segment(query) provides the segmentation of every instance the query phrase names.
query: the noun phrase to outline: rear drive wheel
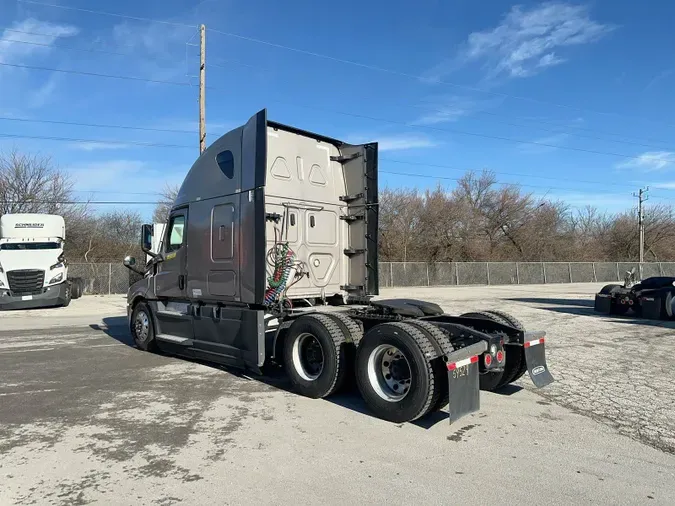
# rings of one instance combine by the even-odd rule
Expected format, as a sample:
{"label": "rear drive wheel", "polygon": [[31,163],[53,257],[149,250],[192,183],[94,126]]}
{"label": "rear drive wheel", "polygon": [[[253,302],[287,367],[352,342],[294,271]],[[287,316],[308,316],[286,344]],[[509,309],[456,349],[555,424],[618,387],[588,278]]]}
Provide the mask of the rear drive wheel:
{"label": "rear drive wheel", "polygon": [[428,338],[435,340],[443,352],[443,356],[433,361],[435,383],[437,387],[437,394],[430,407],[429,412],[435,412],[440,410],[448,404],[449,400],[447,360],[447,356],[455,350],[449,338],[447,332],[429,322],[418,320],[411,320],[409,323],[421,329],[426,333]]}
{"label": "rear drive wheel", "polygon": [[83,294],[83,283],[81,279],[82,278],[73,278],[71,281],[72,299],[80,299]]}
{"label": "rear drive wheel", "polygon": [[405,422],[414,420],[426,414],[439,394],[432,362],[438,355],[429,338],[418,328],[410,324],[397,322],[377,325],[367,332],[361,341],[357,350],[355,367],[358,387],[366,403],[377,417],[393,422]]}
{"label": "rear drive wheel", "polygon": [[341,387],[346,375],[345,335],[339,325],[332,319],[325,315],[313,314],[300,317],[290,327],[284,343],[283,361],[288,375],[295,388],[300,394],[313,398],[320,398],[327,397]]}
{"label": "rear drive wheel", "polygon": [[617,284],[608,284],[610,285],[606,285],[600,290],[600,294],[608,295],[613,293],[618,289],[622,288],[622,286]]}
{"label": "rear drive wheel", "polygon": [[[527,370],[527,366],[523,348],[518,346],[508,346],[509,351],[505,350],[505,368],[504,381],[503,385],[512,383],[522,377]],[[508,322],[509,325],[521,331],[525,331],[525,328],[521,321],[508,313],[497,310],[491,310],[485,312],[495,315]]]}
{"label": "rear drive wheel", "polygon": [[135,343],[139,349],[146,351],[154,351],[156,347],[155,335],[151,311],[147,304],[143,302],[139,302],[135,307],[132,314],[131,323],[131,332]]}

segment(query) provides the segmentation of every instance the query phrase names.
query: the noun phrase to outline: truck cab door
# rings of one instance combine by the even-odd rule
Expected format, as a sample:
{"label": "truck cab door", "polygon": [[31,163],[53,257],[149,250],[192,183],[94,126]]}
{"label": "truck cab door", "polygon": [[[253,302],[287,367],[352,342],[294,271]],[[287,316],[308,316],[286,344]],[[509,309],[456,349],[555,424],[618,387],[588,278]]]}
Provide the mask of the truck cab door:
{"label": "truck cab door", "polygon": [[171,213],[164,237],[162,251],[163,260],[157,264],[157,271],[154,277],[155,283],[155,294],[158,300],[156,314],[157,338],[161,348],[180,353],[183,347],[190,344],[194,335],[193,322],[190,303],[187,299],[186,281],[187,277],[187,242],[188,208],[182,208]]}
{"label": "truck cab door", "polygon": [[164,243],[162,250],[163,260],[158,264],[155,278],[155,295],[161,299],[166,298],[185,299],[186,295],[187,237],[187,208],[174,211],[171,215],[168,224],[165,230]]}

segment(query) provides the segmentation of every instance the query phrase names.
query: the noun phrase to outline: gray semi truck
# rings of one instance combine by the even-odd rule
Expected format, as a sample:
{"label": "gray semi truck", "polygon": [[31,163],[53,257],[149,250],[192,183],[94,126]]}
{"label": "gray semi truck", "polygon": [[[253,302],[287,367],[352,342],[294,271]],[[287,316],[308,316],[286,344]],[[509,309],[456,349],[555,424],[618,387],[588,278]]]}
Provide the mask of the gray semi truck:
{"label": "gray semi truck", "polygon": [[537,388],[553,381],[545,360],[544,332],[527,332],[516,318],[499,311],[479,311],[456,316],[445,314],[437,304],[411,299],[378,299],[378,144],[354,145],[268,120],[265,109],[252,117],[246,124],[223,135],[201,154],[186,176],[175,201],[158,252],[153,252],[153,225],[142,226],[142,250],[152,258],[141,270],[134,258],[126,257],[125,265],[145,276],[128,290],[129,327],[138,348],[149,351],[156,349],[172,354],[242,368],[264,375],[268,362],[281,363],[298,393],[317,399],[332,395],[353,378],[367,405],[377,417],[394,422],[413,421],[448,405],[450,422],[479,409],[479,390],[498,390],[520,378],[527,371]]}

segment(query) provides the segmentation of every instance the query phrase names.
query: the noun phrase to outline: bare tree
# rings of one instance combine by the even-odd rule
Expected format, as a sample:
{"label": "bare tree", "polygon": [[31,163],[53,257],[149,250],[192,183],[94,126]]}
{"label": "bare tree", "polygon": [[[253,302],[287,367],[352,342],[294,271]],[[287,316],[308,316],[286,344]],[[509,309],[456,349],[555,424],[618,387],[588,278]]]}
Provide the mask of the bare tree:
{"label": "bare tree", "polygon": [[153,215],[153,223],[166,223],[168,220],[170,212],[179,190],[180,189],[178,185],[172,185],[166,184],[161,193],[160,201],[155,208]]}
{"label": "bare tree", "polygon": [[74,183],[68,175],[56,167],[50,158],[45,156],[24,154],[14,149],[5,153],[0,153],[0,215],[11,213],[52,213],[61,214],[67,202],[71,202]]}

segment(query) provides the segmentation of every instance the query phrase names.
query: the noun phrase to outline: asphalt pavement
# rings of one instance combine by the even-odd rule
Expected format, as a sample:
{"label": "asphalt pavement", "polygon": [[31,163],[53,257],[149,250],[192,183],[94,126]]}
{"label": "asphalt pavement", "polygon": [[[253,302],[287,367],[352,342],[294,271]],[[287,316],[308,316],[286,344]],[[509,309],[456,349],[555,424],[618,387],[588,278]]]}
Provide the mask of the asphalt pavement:
{"label": "asphalt pavement", "polygon": [[[673,398],[669,373],[656,381],[627,323],[603,322],[590,314],[565,313],[551,309],[587,307],[569,302],[586,301],[593,287],[521,287],[501,295],[472,288],[413,292],[415,296],[437,301],[453,314],[479,305],[503,308],[523,318],[530,328],[540,322],[548,332],[549,362],[558,382],[538,394],[526,388],[528,378],[501,394],[481,393],[481,410],[450,426],[442,414],[415,424],[394,424],[373,418],[355,392],[347,392],[329,400],[312,400],[293,394],[283,374],[260,378],[181,359],[143,352],[132,347],[121,297],[76,300],[68,310],[0,314],[0,504],[272,504],[307,503],[346,504],[462,503],[483,505],[534,502],[541,504],[675,504],[675,458],[669,446],[668,423],[641,406],[653,400],[641,390],[652,388],[667,410]],[[620,356],[624,347],[639,358],[632,370],[610,374],[616,364],[602,365],[608,347]],[[642,326],[638,338],[654,344],[644,355],[660,350],[661,338],[673,334],[668,326]],[[624,391],[613,403],[622,407],[629,396],[633,408],[605,412],[600,398]],[[590,357],[570,371],[570,365],[584,353]],[[605,382],[578,390],[591,377]],[[642,420],[643,428],[634,429],[634,410]],[[631,382],[620,389],[621,373]]]}

